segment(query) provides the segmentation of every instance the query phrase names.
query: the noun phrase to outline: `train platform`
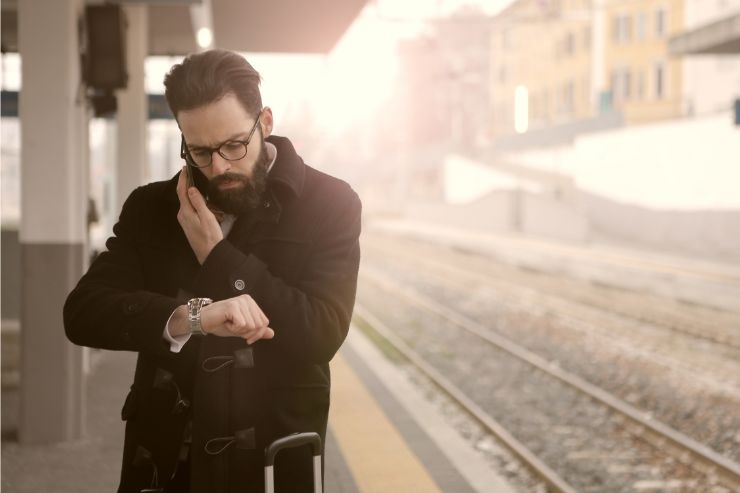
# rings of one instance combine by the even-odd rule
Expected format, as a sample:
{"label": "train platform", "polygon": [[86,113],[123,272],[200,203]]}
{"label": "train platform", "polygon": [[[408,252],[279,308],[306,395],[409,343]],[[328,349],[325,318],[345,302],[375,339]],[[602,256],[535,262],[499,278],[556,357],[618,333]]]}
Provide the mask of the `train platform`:
{"label": "train platform", "polygon": [[501,262],[533,270],[564,275],[622,289],[648,292],[674,299],[727,311],[740,312],[740,262],[658,251],[640,247],[597,242],[577,243],[508,232],[483,231],[403,218],[393,219],[386,218],[367,221],[364,234],[391,234],[444,245],[492,257]]}
{"label": "train platform", "polygon": [[[373,345],[359,329],[353,327],[347,340],[332,362],[332,399],[326,447],[325,491],[329,493],[354,493],[403,491],[426,492],[509,492],[514,491],[440,414],[401,370]],[[118,484],[124,425],[120,418],[120,406],[130,382],[135,362],[135,353],[94,351],[87,389],[87,431],[83,440],[53,445],[21,445],[9,438],[17,412],[17,391],[4,387],[3,394],[2,490],[18,493],[53,491],[58,493],[115,491]]]}

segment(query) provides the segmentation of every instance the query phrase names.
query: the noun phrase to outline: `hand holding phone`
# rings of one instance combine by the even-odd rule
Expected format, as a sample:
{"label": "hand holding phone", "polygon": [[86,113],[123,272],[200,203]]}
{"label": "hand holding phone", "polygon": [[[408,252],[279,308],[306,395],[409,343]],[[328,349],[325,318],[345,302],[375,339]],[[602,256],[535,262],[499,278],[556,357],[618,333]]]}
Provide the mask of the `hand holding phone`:
{"label": "hand holding phone", "polygon": [[[190,170],[186,168],[181,173],[178,180],[177,190],[180,206],[177,218],[198,261],[202,264],[215,245],[224,237],[218,219],[209,206],[204,195],[197,188],[198,174],[194,174],[192,178],[197,187],[189,187],[187,182],[190,174],[196,170]],[[204,181],[208,179],[203,176]]]}

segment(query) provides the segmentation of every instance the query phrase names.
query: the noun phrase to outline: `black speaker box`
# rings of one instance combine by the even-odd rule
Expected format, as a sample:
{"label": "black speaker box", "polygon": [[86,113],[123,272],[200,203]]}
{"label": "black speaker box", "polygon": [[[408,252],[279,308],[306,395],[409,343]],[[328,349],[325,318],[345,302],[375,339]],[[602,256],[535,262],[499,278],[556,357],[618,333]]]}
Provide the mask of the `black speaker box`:
{"label": "black speaker box", "polygon": [[102,118],[110,118],[114,117],[117,111],[117,99],[115,95],[112,91],[97,91],[89,97],[90,99],[95,117]]}
{"label": "black speaker box", "polygon": [[122,89],[126,87],[128,79],[126,64],[125,42],[126,38],[126,22],[124,13],[119,5],[88,5],[85,9],[83,60],[84,79],[87,86],[94,89],[105,90]]}

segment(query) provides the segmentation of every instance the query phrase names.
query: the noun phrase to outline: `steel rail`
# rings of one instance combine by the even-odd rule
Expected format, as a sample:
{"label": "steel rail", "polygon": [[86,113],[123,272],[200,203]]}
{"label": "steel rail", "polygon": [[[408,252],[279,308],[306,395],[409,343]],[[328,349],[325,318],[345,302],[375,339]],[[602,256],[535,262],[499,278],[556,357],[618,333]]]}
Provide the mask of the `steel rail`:
{"label": "steel rail", "polygon": [[560,493],[573,493],[577,491],[512,435],[499,423],[462,392],[452,383],[430,365],[424,361],[422,357],[407,345],[384,324],[360,304],[355,303],[355,314],[370,325],[371,329],[383,338],[397,351],[427,376],[435,385],[456,402],[472,417],[482,426],[499,440],[533,472],[548,485],[552,491]]}
{"label": "steel rail", "polygon": [[407,287],[403,289],[380,274],[369,274],[365,268],[360,274],[366,278],[371,278],[388,292],[394,292],[402,296],[414,304],[443,318],[476,336],[570,386],[627,418],[632,425],[638,427],[636,434],[659,449],[668,447],[672,449],[672,456],[681,462],[711,477],[715,475],[728,486],[740,491],[740,465],[663,423],[654,419],[651,414],[640,410],[604,390],[548,361],[505,337],[491,331],[481,324],[418,293]]}
{"label": "steel rail", "polygon": [[[660,316],[650,315],[644,310],[638,310],[636,316],[634,311],[617,310],[612,306],[578,298],[571,298],[545,290],[542,295],[547,299],[553,310],[563,313],[562,309],[555,306],[559,300],[613,313],[618,316],[627,317],[656,325],[664,329],[738,349],[740,349],[740,338],[733,338],[733,334],[728,332],[719,334],[712,332],[707,333],[704,327],[708,322],[685,318],[668,321]],[[494,282],[488,277],[479,272],[451,265],[430,258],[410,255],[390,248],[384,245],[380,245],[373,241],[369,248],[392,253],[425,265],[452,272],[458,275],[475,279],[482,283],[495,286],[500,285],[509,285],[517,289],[523,289],[515,282],[498,280]],[[636,301],[629,301],[631,305],[636,306]]]}

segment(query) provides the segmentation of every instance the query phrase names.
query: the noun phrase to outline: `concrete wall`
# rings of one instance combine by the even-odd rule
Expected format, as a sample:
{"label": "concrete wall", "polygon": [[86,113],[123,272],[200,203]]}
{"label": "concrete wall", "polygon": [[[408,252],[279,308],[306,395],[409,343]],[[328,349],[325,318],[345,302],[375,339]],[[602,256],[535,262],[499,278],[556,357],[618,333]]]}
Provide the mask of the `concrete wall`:
{"label": "concrete wall", "polygon": [[[572,177],[581,198],[577,201],[576,212],[586,219],[592,232],[583,236],[606,240],[624,241],[674,251],[711,257],[716,256],[731,259],[740,258],[740,200],[737,185],[740,181],[740,127],[733,126],[731,112],[721,112],[714,115],[621,129],[581,136],[570,146],[552,147],[507,154],[506,158],[511,162]],[[530,206],[524,209],[536,224],[547,226],[551,211],[545,211],[541,219],[536,212],[544,207]],[[566,218],[552,219],[554,224],[568,224]],[[543,234],[560,234],[559,228],[554,227]],[[578,234],[563,234],[564,237],[578,238]]]}
{"label": "concrete wall", "polygon": [[643,245],[658,249],[740,264],[740,210],[730,211],[667,211],[653,210],[627,204],[620,203],[589,194],[583,193],[580,199],[581,207],[590,226],[592,239]]}
{"label": "concrete wall", "polygon": [[496,191],[489,194],[483,198],[467,204],[452,205],[441,202],[420,202],[407,204],[404,209],[403,216],[417,220],[468,229],[491,231],[510,231],[516,227],[516,211],[515,206],[516,202],[513,191]]}
{"label": "concrete wall", "polygon": [[494,191],[482,198],[467,204],[425,203],[411,203],[406,206],[404,216],[410,219],[459,228],[490,232],[514,232],[542,236],[565,241],[586,241],[589,236],[589,224],[586,215],[572,204],[567,204],[546,193],[530,193],[512,189]]}
{"label": "concrete wall", "polygon": [[[621,129],[579,136],[574,144],[506,154],[502,159],[515,165],[507,169],[480,162],[476,164],[476,173],[463,176],[470,163],[453,167],[448,159],[444,187],[448,203],[408,204],[404,210],[406,217],[452,226],[490,231],[526,233],[569,241],[601,241],[625,243],[680,253],[740,262],[740,167],[737,163],[740,155],[740,127],[733,126],[731,113],[725,112],[717,115]],[[571,179],[576,188],[566,197],[557,193],[557,187],[535,173],[522,173],[522,167],[558,174]],[[486,186],[495,188],[482,197],[475,199]],[[469,202],[449,203],[464,198],[467,187]],[[446,193],[457,186],[456,194]],[[486,168],[491,177],[483,176]],[[500,177],[509,173],[506,181]]]}
{"label": "concrete wall", "polygon": [[559,173],[572,177],[577,187],[583,191],[625,204],[660,210],[729,210],[740,209],[740,198],[736,184],[740,182],[740,168],[737,163],[740,152],[740,127],[733,125],[733,116],[729,111],[709,116],[627,128],[583,136],[576,139],[573,145],[556,148],[544,148],[507,154],[506,159],[511,162]]}
{"label": "concrete wall", "polygon": [[469,204],[421,203],[407,203],[403,216],[409,219],[470,230],[499,233],[520,233],[554,239],[560,241],[613,243],[653,249],[740,264],[740,210],[718,211],[672,211],[658,210],[622,203],[578,190],[573,203],[567,203],[547,193],[534,194],[513,190],[499,190]]}
{"label": "concrete wall", "polygon": [[521,209],[521,232],[534,235],[568,241],[582,242],[587,240],[590,236],[590,227],[589,220],[584,211],[543,194],[523,194]]}

